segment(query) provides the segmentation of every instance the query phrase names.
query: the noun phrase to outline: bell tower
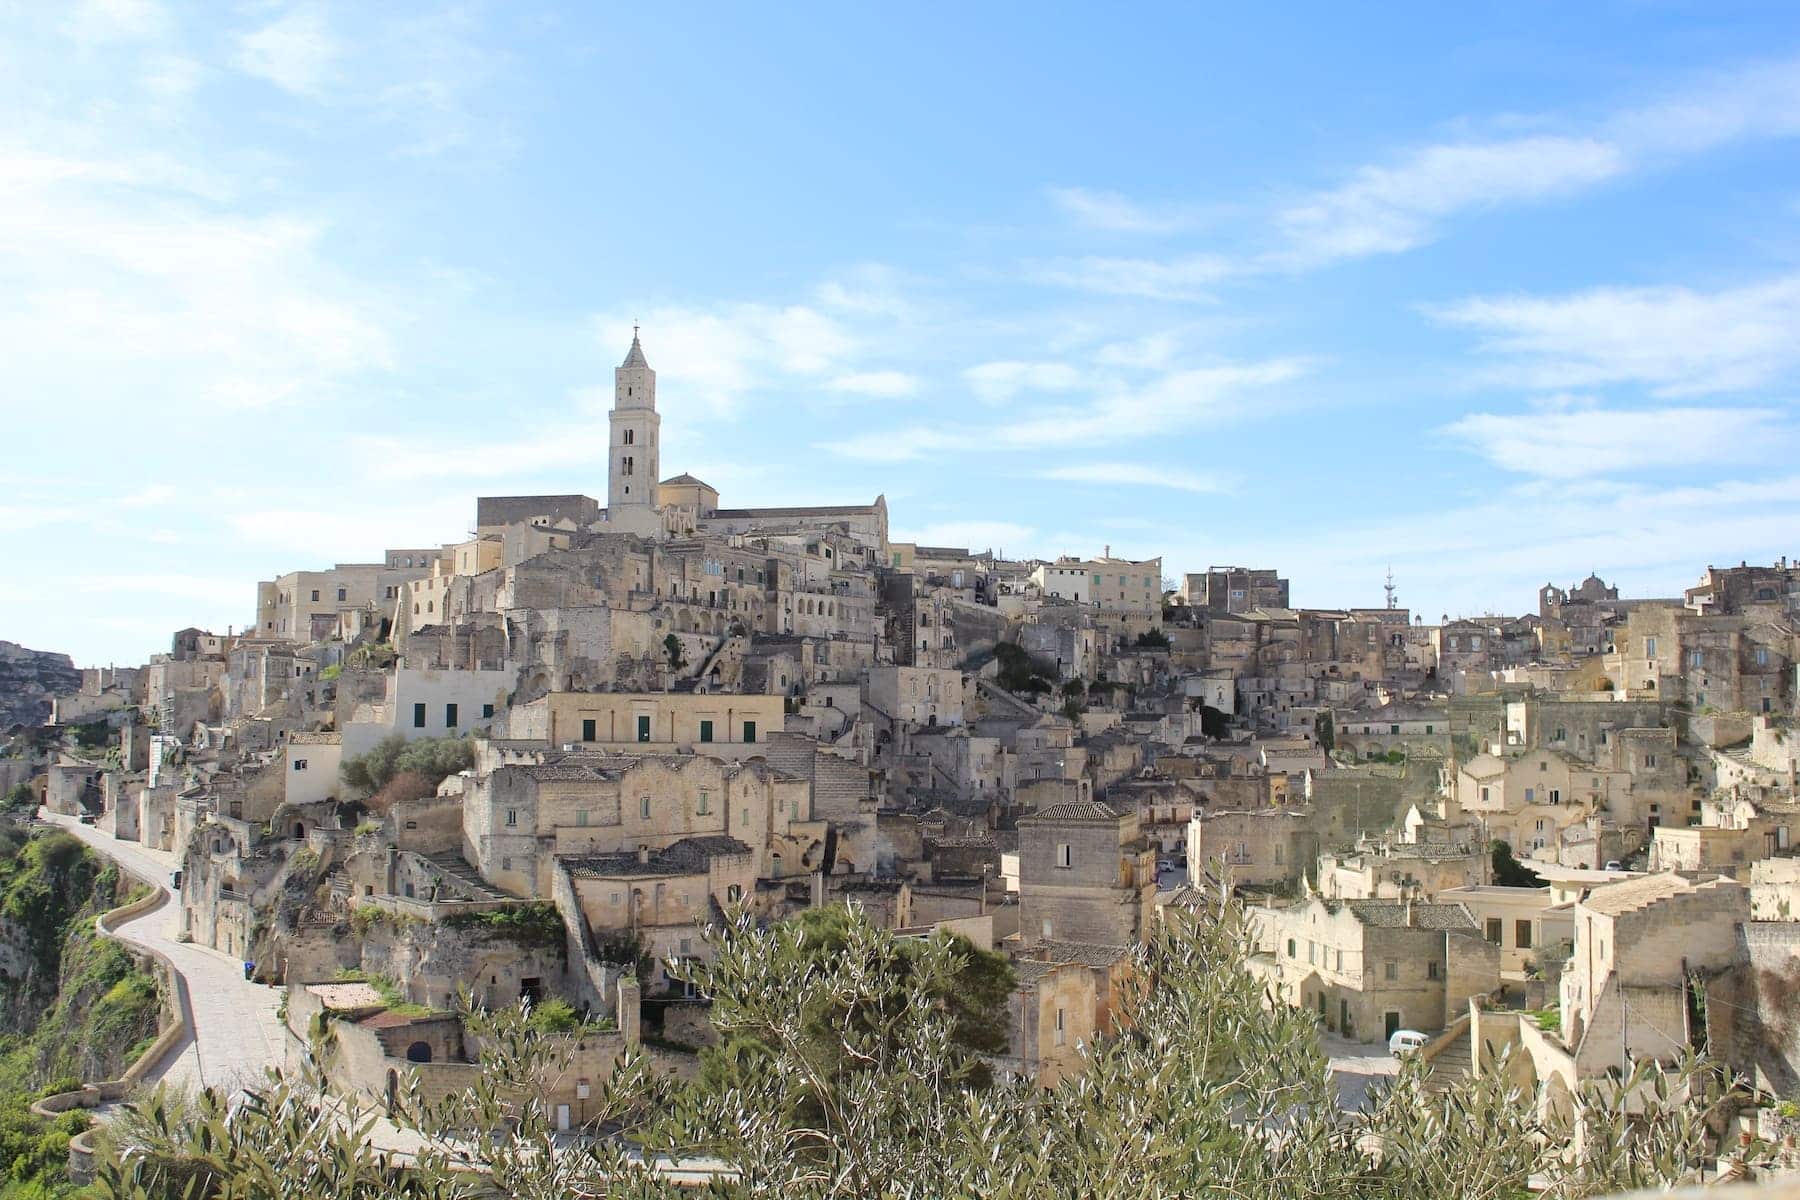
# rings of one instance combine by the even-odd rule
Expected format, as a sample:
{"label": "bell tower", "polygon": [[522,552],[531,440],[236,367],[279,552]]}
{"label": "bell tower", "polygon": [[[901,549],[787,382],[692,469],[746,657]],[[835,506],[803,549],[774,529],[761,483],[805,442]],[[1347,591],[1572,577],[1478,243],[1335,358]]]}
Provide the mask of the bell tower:
{"label": "bell tower", "polygon": [[635,324],[632,344],[623,362],[615,371],[615,399],[610,415],[610,442],[608,506],[609,521],[617,521],[621,513],[631,511],[649,514],[655,512],[659,479],[659,435],[660,417],[655,408],[655,373],[646,361]]}

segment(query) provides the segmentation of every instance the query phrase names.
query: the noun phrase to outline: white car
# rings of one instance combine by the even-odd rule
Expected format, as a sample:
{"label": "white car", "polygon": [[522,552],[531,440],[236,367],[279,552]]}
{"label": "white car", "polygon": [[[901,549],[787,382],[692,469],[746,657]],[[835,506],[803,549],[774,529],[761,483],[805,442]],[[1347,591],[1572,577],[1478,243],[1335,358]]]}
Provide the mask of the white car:
{"label": "white car", "polygon": [[1403,1058],[1422,1049],[1430,1040],[1427,1034],[1417,1031],[1401,1029],[1390,1035],[1388,1046],[1391,1054],[1396,1058]]}

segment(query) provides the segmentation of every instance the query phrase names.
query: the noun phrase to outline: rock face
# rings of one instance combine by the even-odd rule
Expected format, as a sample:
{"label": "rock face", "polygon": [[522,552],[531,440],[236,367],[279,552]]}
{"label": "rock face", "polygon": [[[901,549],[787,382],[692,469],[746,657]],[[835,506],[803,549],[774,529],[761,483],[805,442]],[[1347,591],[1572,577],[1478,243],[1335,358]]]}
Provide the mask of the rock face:
{"label": "rock face", "polygon": [[31,650],[11,642],[0,641],[0,733],[19,725],[33,726],[43,724],[51,716],[51,697],[76,691],[81,685],[81,674],[68,655]]}

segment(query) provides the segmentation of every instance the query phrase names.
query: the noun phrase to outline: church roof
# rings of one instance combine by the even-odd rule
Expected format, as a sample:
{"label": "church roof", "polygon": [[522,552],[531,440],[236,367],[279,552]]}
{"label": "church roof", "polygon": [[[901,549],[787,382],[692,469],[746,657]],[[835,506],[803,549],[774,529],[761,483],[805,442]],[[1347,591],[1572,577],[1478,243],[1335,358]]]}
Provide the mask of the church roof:
{"label": "church roof", "polygon": [[661,481],[661,485],[696,485],[717,492],[717,489],[688,473],[683,473]]}
{"label": "church roof", "polygon": [[647,368],[648,364],[642,349],[637,334],[634,328],[634,337],[629,351],[621,365],[622,368]]}

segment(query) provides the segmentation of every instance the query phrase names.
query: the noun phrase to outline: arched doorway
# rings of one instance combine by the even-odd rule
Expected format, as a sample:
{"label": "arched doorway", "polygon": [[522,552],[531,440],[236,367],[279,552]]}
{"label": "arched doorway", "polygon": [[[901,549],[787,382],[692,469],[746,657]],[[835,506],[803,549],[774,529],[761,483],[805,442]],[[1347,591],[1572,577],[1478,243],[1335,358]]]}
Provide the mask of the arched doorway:
{"label": "arched doorway", "polygon": [[415,1063],[432,1063],[433,1053],[430,1044],[424,1041],[416,1041],[409,1045],[406,1051],[406,1060]]}

